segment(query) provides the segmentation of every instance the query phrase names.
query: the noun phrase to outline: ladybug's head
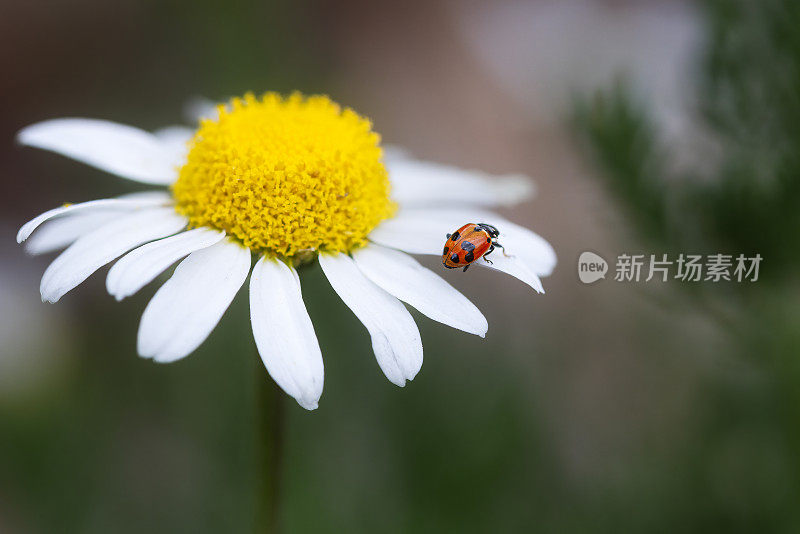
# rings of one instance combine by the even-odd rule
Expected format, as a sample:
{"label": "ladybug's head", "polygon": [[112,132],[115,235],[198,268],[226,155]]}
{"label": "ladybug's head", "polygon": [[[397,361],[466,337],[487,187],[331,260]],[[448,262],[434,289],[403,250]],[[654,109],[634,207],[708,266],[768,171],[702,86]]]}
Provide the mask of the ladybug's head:
{"label": "ladybug's head", "polygon": [[489,234],[491,238],[497,238],[500,234],[498,229],[495,227],[486,223],[480,223],[475,226],[485,231]]}

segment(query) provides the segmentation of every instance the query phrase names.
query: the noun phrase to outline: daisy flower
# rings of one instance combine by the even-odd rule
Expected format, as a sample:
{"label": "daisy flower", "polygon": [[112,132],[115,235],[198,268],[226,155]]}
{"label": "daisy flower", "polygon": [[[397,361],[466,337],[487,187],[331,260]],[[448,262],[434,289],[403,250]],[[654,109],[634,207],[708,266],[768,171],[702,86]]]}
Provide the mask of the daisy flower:
{"label": "daisy flower", "polygon": [[370,122],[350,109],[340,107],[325,96],[279,95],[270,92],[259,98],[249,94],[217,107],[213,117],[200,120],[198,129],[171,127],[153,133],[107,121],[72,118],[49,120],[24,128],[18,135],[19,143],[56,152],[127,179],[158,186],[162,189],[58,207],[31,220],[20,229],[16,239],[33,255],[65,249],[47,268],[41,280],[41,299],[54,303],[100,268],[120,257],[107,273],[106,289],[118,300],[134,294],[180,259],[171,277],[158,289],[144,310],[138,332],[137,353],[158,362],[172,362],[188,356],[208,337],[249,275],[250,313],[255,342],[266,369],[277,384],[307,410],[316,408],[323,389],[323,359],[314,328],[303,301],[297,266],[317,259],[331,286],[368,330],[378,365],[390,381],[401,387],[420,370],[424,354],[418,328],[403,301],[431,319],[483,338],[488,321],[466,297],[408,254],[441,255],[446,234],[468,222],[489,222],[498,229],[507,255],[492,254],[493,264],[480,260],[475,263],[510,274],[541,293],[540,276],[549,275],[557,261],[552,248],[543,238],[485,209],[508,205],[532,196],[532,184],[522,176],[495,177],[412,159],[400,151],[383,150]]}

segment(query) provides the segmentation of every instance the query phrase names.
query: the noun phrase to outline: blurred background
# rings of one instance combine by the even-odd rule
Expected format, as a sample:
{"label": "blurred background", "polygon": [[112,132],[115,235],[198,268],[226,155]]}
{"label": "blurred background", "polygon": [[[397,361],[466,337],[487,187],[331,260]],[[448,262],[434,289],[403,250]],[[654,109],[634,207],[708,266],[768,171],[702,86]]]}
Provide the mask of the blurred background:
{"label": "blurred background", "polygon": [[[223,99],[252,90],[322,92],[370,117],[385,140],[422,158],[495,173],[524,172],[538,181],[538,198],[506,213],[552,242],[561,262],[539,297],[515,280],[487,270],[441,274],[482,308],[491,327],[482,341],[416,315],[425,347],[424,369],[404,390],[389,384],[376,366],[366,332],[333,292],[316,264],[305,270],[302,287],[325,357],[325,392],[315,413],[286,403],[278,522],[284,532],[800,532],[800,305],[796,267],[800,258],[800,7],[794,0],[495,0],[321,1],[3,1],[0,22],[0,388],[0,533],[252,532],[260,476],[258,434],[266,416],[255,405],[259,386],[269,379],[255,353],[243,291],[203,347],[181,362],[163,367],[137,358],[134,346],[139,317],[156,284],[119,305],[104,292],[104,269],[56,305],[40,303],[38,281],[50,258],[29,258],[13,239],[20,224],[55,205],[123,194],[137,186],[59,156],[15,146],[13,134],[27,124],[61,115],[103,118],[152,129],[185,121],[184,106],[194,97]],[[764,258],[757,283],[579,283],[576,262],[585,249],[612,260],[620,254],[761,254]]]}

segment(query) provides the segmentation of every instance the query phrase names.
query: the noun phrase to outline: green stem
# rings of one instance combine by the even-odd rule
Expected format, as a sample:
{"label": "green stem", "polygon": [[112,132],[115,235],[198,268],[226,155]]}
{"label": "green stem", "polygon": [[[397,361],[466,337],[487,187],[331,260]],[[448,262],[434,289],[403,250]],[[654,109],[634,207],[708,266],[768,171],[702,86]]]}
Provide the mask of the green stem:
{"label": "green stem", "polygon": [[277,534],[280,530],[280,506],[284,431],[285,403],[285,396],[265,372],[261,360],[257,357],[256,388],[256,401],[258,405],[255,415],[258,419],[256,468],[259,474],[256,484],[256,524],[255,533],[260,534]]}

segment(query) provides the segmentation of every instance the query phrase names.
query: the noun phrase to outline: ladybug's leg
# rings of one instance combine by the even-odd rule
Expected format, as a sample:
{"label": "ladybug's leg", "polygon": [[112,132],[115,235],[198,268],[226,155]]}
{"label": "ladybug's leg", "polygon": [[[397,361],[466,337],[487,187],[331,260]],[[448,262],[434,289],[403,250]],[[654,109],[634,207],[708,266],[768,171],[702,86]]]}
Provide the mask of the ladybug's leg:
{"label": "ladybug's leg", "polygon": [[468,264],[464,267],[463,272],[466,272],[468,268],[469,268],[471,264]]}
{"label": "ladybug's leg", "polygon": [[504,248],[500,243],[496,242],[494,242],[492,248],[496,247],[495,246],[500,248],[503,252],[503,255],[507,257],[514,257],[506,253]]}
{"label": "ladybug's leg", "polygon": [[446,236],[447,239],[449,239],[452,234],[451,233],[447,233]]}
{"label": "ladybug's leg", "polygon": [[495,247],[495,243],[492,243],[489,249],[484,254],[482,257],[484,261],[491,265],[493,262],[487,258],[488,255],[492,253]]}
{"label": "ladybug's leg", "polygon": [[488,250],[483,256],[484,261],[491,265],[494,263],[486,257],[494,250],[495,246],[493,243]]}

